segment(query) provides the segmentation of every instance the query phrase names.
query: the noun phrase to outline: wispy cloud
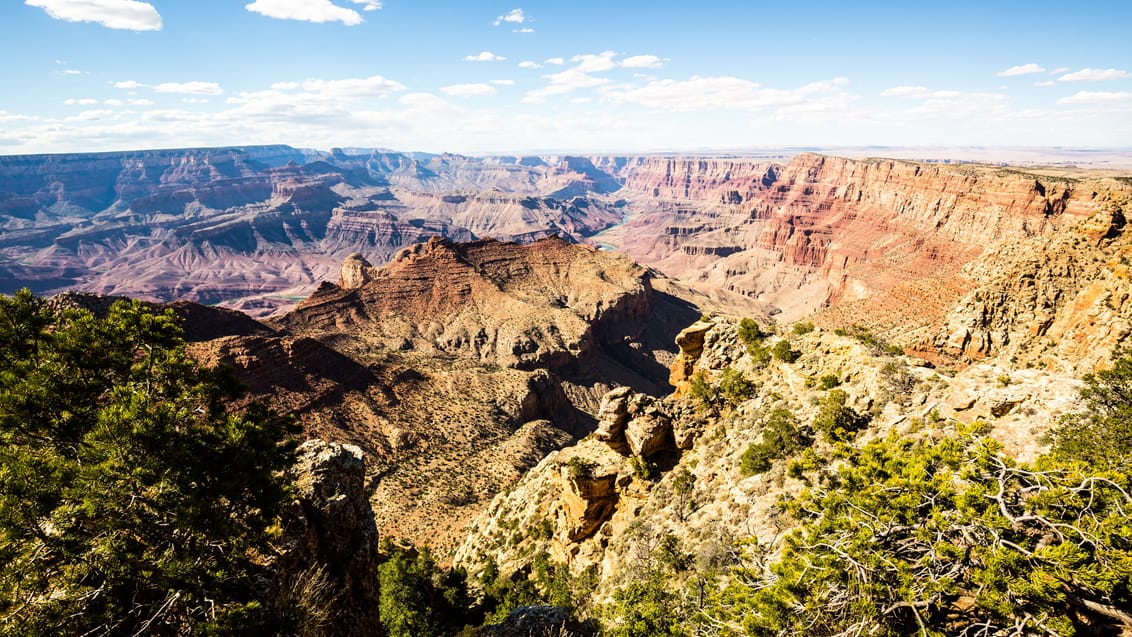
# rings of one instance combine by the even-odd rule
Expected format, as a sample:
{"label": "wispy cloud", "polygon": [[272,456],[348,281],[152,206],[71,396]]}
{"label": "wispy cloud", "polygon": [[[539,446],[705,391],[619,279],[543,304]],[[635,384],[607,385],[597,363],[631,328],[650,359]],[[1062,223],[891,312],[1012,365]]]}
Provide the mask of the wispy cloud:
{"label": "wispy cloud", "polygon": [[533,33],[536,31],[532,28],[528,27],[524,27],[512,30],[513,33],[519,33],[526,34]]}
{"label": "wispy cloud", "polygon": [[507,59],[506,57],[500,56],[488,51],[483,51],[475,55],[469,55],[464,58],[465,61],[482,62],[502,61]]}
{"label": "wispy cloud", "polygon": [[555,65],[565,65],[565,59],[561,57],[553,57],[546,60],[545,61],[546,64]]}
{"label": "wispy cloud", "polygon": [[65,105],[92,105],[98,103],[98,99],[88,98],[69,98],[64,101]]}
{"label": "wispy cloud", "polygon": [[620,61],[620,66],[627,68],[642,68],[657,69],[662,68],[664,64],[667,60],[662,59],[654,55],[637,55],[628,57]]}
{"label": "wispy cloud", "polygon": [[1039,73],[1045,72],[1045,68],[1035,63],[1031,63],[1022,65],[1013,66],[995,74],[1000,77],[1011,77],[1015,76]]}
{"label": "wispy cloud", "polygon": [[505,14],[497,17],[493,24],[495,26],[499,26],[505,23],[522,24],[528,19],[521,8],[516,8]]}
{"label": "wispy cloud", "polygon": [[521,100],[525,103],[531,103],[535,104],[544,103],[548,97],[569,93],[579,89],[600,86],[610,83],[611,79],[591,75],[577,68],[571,68],[545,77],[550,81],[547,86],[527,92]]}
{"label": "wispy cloud", "polygon": [[[287,19],[317,23],[340,22],[347,26],[355,26],[363,23],[364,19],[357,11],[337,5],[327,0],[256,0],[244,6],[246,10],[276,19]],[[365,5],[364,10],[374,10],[382,7],[380,2],[353,0],[355,4]]]}
{"label": "wispy cloud", "polygon": [[491,84],[501,86],[511,86],[515,84],[515,81],[511,79],[495,79],[488,82]]}
{"label": "wispy cloud", "polygon": [[476,97],[492,95],[496,93],[496,89],[491,85],[484,83],[469,83],[465,84],[458,84],[441,87],[441,91],[448,95],[456,97]]}
{"label": "wispy cloud", "polygon": [[764,87],[757,83],[734,77],[704,77],[694,76],[687,80],[664,79],[651,82],[642,87],[625,90],[607,92],[605,97],[614,101],[635,103],[654,110],[680,112],[708,111],[722,109],[749,110],[755,111],[770,108],[798,105],[816,97],[842,94],[849,81],[842,78],[808,84],[795,89],[776,89]]}
{"label": "wispy cloud", "polygon": [[382,8],[382,2],[379,0],[351,0],[355,4],[363,5],[362,9],[365,11],[374,11]]}
{"label": "wispy cloud", "polygon": [[1057,101],[1058,104],[1076,104],[1099,105],[1108,105],[1128,102],[1132,104],[1132,92],[1096,92],[1080,91],[1073,95],[1062,98]]}
{"label": "wispy cloud", "polygon": [[575,67],[579,72],[587,73],[600,72],[616,68],[617,64],[613,62],[613,57],[617,54],[613,51],[605,51],[598,54],[583,54],[572,56],[571,61],[579,64]]}
{"label": "wispy cloud", "polygon": [[1039,87],[1051,87],[1055,85],[1055,82],[1051,80],[1045,80],[1043,81],[1038,81],[1034,83],[1034,86]]}
{"label": "wispy cloud", "polygon": [[25,0],[25,5],[41,8],[52,18],[71,22],[92,22],[113,29],[140,31],[156,31],[162,29],[162,18],[152,4],[135,0]]}
{"label": "wispy cloud", "polygon": [[154,87],[154,91],[161,93],[194,94],[195,95],[219,95],[223,93],[223,89],[215,82],[192,81],[188,82],[168,82],[159,84]]}
{"label": "wispy cloud", "polygon": [[518,68],[531,69],[537,69],[542,68],[542,65],[533,61],[522,61],[518,63]]}
{"label": "wispy cloud", "polygon": [[935,90],[920,86],[897,86],[881,92],[880,96],[898,98],[914,102],[913,106],[902,110],[888,113],[889,117],[912,120],[935,119],[963,120],[973,118],[996,119],[1005,119],[1011,116],[1010,100],[1005,94],[986,92],[967,92],[955,90]]}
{"label": "wispy cloud", "polygon": [[115,82],[111,85],[115,88],[132,90],[145,87],[148,85],[132,80],[127,80],[125,81],[121,81]]}
{"label": "wispy cloud", "polygon": [[1062,82],[1083,81],[1105,81],[1132,78],[1132,74],[1120,69],[1106,69],[1087,68],[1063,75],[1057,79]]}

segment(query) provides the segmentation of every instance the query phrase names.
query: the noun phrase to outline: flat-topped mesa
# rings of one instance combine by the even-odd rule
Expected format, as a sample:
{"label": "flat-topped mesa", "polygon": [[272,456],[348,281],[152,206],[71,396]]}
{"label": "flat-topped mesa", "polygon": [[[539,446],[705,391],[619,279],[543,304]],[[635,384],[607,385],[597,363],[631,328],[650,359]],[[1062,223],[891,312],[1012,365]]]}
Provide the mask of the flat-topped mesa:
{"label": "flat-topped mesa", "polygon": [[590,356],[598,347],[606,324],[644,320],[650,308],[651,289],[647,270],[626,257],[567,242],[555,236],[525,246],[488,239],[460,244],[438,237],[400,250],[389,264],[374,269],[359,253],[346,258],[338,285],[325,284],[280,321],[289,329],[298,333],[343,332],[377,340],[391,347],[466,356],[484,362],[524,369],[539,367],[556,368]]}

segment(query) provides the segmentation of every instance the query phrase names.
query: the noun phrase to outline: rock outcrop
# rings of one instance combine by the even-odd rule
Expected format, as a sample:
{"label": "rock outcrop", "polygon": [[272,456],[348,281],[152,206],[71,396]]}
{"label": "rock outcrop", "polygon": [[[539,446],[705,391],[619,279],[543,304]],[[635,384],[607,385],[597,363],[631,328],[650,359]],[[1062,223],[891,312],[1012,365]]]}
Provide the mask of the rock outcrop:
{"label": "rock outcrop", "polygon": [[314,439],[306,441],[299,449],[298,461],[292,472],[296,499],[285,512],[280,552],[271,567],[276,575],[275,602],[290,624],[304,634],[371,635],[381,632],[378,611],[377,548],[378,534],[365,489],[365,464],[362,451],[356,447]]}
{"label": "rock outcrop", "polygon": [[[779,510],[780,499],[806,486],[787,472],[788,459],[774,461],[769,471],[748,476],[742,470],[744,452],[761,438],[772,412],[786,410],[813,439],[817,453],[832,453],[832,446],[810,428],[828,392],[816,379],[832,378],[851,409],[868,423],[857,443],[892,434],[909,437],[930,436],[978,422],[1014,457],[1030,460],[1043,450],[1042,434],[1062,416],[1080,409],[1079,382],[1070,376],[1037,369],[1013,369],[1001,362],[975,364],[959,372],[943,373],[914,358],[885,352],[871,336],[842,335],[819,328],[798,335],[765,337],[768,348],[785,337],[800,354],[794,362],[755,360],[737,335],[737,322],[719,318],[698,322],[691,373],[703,373],[706,383],[717,388],[723,376],[738,374],[749,383],[747,393],[710,398],[670,395],[658,400],[617,388],[603,399],[601,432],[551,454],[505,494],[500,494],[470,526],[470,532],[454,560],[474,574],[490,559],[504,573],[529,567],[530,557],[544,551],[576,573],[592,567],[598,572],[597,600],[623,584],[642,560],[657,559],[662,539],[706,569],[726,565],[734,540],[750,537],[762,547],[774,546],[791,522]],[[634,421],[651,416],[655,422],[668,421],[664,434],[676,445],[655,457],[651,473],[641,471],[641,459],[618,436],[629,437]],[[507,529],[543,529],[514,537]]]}

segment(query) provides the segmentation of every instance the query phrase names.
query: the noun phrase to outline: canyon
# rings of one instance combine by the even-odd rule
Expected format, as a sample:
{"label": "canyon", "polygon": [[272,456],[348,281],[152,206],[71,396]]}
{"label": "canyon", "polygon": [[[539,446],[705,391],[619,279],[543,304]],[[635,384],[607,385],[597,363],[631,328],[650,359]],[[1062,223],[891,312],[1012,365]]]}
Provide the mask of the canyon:
{"label": "canyon", "polygon": [[[733,317],[752,317],[765,326],[810,320],[818,334],[803,341],[804,371],[779,378],[748,364],[747,374],[773,386],[800,412],[808,413],[805,378],[838,371],[863,383],[853,397],[861,410],[885,407],[868,401],[893,394],[879,370],[892,360],[874,360],[836,333],[866,333],[912,356],[898,361],[923,388],[902,398],[949,416],[983,417],[1004,400],[983,397],[995,376],[1014,376],[1050,390],[1011,401],[1052,418],[1049,404],[1068,405],[1072,378],[1103,366],[1132,334],[1129,262],[1132,240],[1125,223],[1132,181],[1120,175],[974,164],[946,165],[801,153],[791,158],[558,156],[482,158],[359,150],[320,152],[275,146],[0,158],[0,292],[26,287],[95,310],[110,296],[137,296],[181,315],[194,358],[234,369],[251,394],[294,416],[307,436],[358,446],[367,456],[366,490],[381,534],[425,544],[477,568],[503,509],[518,511],[519,503],[492,499],[522,483],[527,515],[555,515],[561,526],[554,555],[606,559],[591,543],[596,529],[627,526],[632,515],[580,493],[553,473],[579,455],[603,468],[587,493],[648,500],[626,458],[682,458],[706,426],[680,397],[695,371],[716,375],[743,356],[725,347]],[[726,430],[738,442],[703,457],[705,463],[730,463],[751,434]],[[563,494],[567,505],[537,497],[539,490]],[[686,348],[708,333],[707,355]],[[932,365],[961,374],[955,378],[927,371]],[[482,540],[477,549],[465,543],[469,529]],[[1021,447],[1029,434],[1006,428]],[[703,316],[700,332],[680,333]],[[512,556],[496,553],[492,560],[517,564]],[[903,411],[883,420],[896,428]]]}

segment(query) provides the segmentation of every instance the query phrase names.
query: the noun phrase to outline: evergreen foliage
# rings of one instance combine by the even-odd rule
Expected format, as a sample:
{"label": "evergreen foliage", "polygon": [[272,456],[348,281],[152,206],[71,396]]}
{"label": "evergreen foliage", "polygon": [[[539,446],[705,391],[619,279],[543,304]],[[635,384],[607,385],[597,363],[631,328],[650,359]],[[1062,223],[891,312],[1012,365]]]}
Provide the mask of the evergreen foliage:
{"label": "evergreen foliage", "polygon": [[1053,453],[1060,458],[1080,459],[1100,468],[1109,469],[1126,469],[1132,465],[1132,357],[1124,355],[1115,360],[1112,368],[1084,376],[1085,385],[1081,392],[1088,408],[1086,413],[1073,415],[1063,420],[1060,425],[1050,432]]}
{"label": "evergreen foliage", "polygon": [[293,463],[294,445],[287,440],[291,425],[257,403],[238,413],[226,410],[226,402],[238,394],[237,382],[222,372],[198,368],[187,356],[178,319],[169,311],[155,315],[138,302],[116,302],[103,320],[79,309],[56,313],[25,289],[12,297],[0,297],[0,564],[0,635],[105,634],[109,635],[236,634],[262,619],[264,611],[252,556],[267,548],[286,492],[281,472]]}
{"label": "evergreen foliage", "polygon": [[851,440],[860,429],[867,425],[867,419],[847,405],[848,397],[847,393],[840,389],[832,389],[822,401],[820,408],[813,421],[813,430],[822,433],[826,440],[832,443]]}
{"label": "evergreen foliage", "polygon": [[1132,608],[1132,496],[1127,472],[1100,472],[1083,464],[1046,458],[1031,466],[1020,465],[1003,456],[999,444],[967,434],[931,441],[913,441],[892,436],[856,450],[846,448],[837,470],[824,469],[813,486],[787,505],[789,512],[803,523],[785,542],[780,559],[767,568],[756,551],[744,568],[738,569],[707,613],[724,635],[847,634],[903,635],[988,634],[1117,635],[1132,625],[1127,609]]}
{"label": "evergreen foliage", "polygon": [[791,363],[795,362],[800,356],[800,352],[792,348],[791,342],[787,339],[783,338],[776,343],[772,351],[774,358],[780,362]]}
{"label": "evergreen foliage", "polygon": [[381,622],[389,637],[433,637],[452,634],[470,621],[474,623],[478,619],[471,616],[474,610],[467,593],[465,572],[455,569],[442,570],[436,564],[427,548],[416,550],[385,543],[382,548],[383,560],[378,569],[380,590],[379,609]]}
{"label": "evergreen foliage", "polygon": [[744,477],[769,471],[774,460],[789,457],[810,445],[812,441],[800,428],[796,417],[787,409],[781,407],[774,409],[764,424],[760,442],[751,444],[742,455],[740,469]]}

